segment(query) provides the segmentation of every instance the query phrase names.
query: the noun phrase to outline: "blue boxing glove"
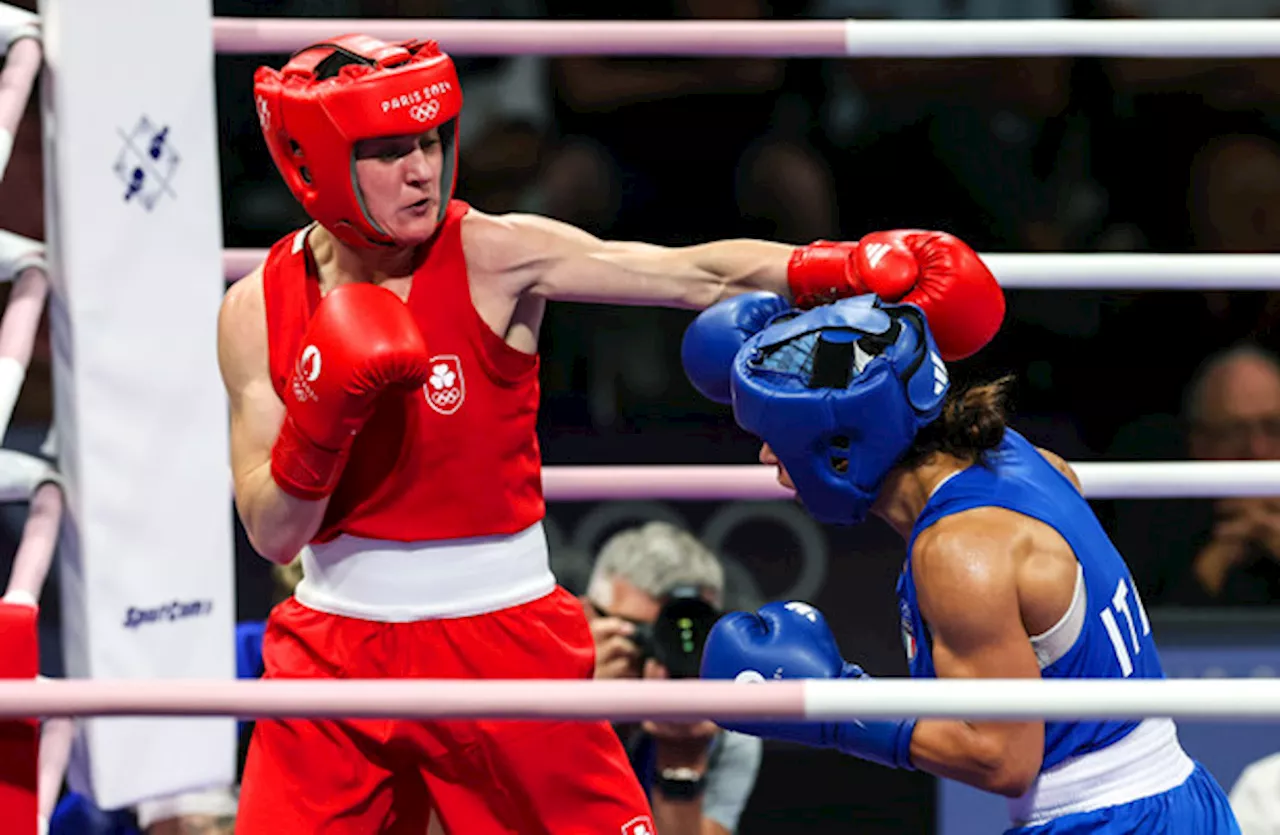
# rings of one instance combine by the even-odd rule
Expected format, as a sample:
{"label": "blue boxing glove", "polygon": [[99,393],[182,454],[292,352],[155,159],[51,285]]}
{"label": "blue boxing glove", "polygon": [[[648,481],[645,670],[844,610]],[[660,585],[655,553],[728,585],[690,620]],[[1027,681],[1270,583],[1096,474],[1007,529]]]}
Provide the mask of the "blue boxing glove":
{"label": "blue boxing glove", "polygon": [[[844,661],[823,615],[807,603],[779,602],[764,605],[757,613],[735,612],[725,615],[714,625],[706,641],[701,668],[702,679],[728,679],[743,682],[758,682],[770,679],[833,679],[870,678],[859,666]],[[838,749],[844,753],[892,767],[910,769],[910,743],[916,720],[849,721],[839,722],[735,722],[721,725],[727,729],[759,737]]]}
{"label": "blue boxing glove", "polygon": [[687,328],[682,343],[682,361],[689,380],[699,392],[713,401],[726,404],[731,402],[730,374],[733,361],[739,349],[752,336],[764,329],[777,314],[791,310],[791,304],[781,296],[768,292],[761,291],[737,295],[706,308]]}

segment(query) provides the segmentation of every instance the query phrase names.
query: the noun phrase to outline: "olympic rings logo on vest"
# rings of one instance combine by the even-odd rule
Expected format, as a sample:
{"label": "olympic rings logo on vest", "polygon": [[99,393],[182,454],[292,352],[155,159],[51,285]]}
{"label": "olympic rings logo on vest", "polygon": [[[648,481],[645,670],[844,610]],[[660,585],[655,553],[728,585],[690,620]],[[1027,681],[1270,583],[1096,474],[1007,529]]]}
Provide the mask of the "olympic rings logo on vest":
{"label": "olympic rings logo on vest", "polygon": [[456,412],[465,400],[465,384],[459,356],[455,355],[437,355],[428,360],[431,370],[429,379],[422,388],[428,405],[439,414],[450,415]]}

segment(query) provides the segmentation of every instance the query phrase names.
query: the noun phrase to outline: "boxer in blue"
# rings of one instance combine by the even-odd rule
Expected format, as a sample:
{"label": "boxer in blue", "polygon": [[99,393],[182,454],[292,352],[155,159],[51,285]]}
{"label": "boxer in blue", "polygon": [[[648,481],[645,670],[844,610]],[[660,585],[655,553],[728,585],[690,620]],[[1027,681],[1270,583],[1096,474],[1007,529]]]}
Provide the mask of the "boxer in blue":
{"label": "boxer in blue", "polygon": [[[849,525],[876,514],[900,533],[908,545],[897,590],[904,644],[912,677],[991,678],[1163,678],[1157,649],[1128,568],[1094,516],[1068,463],[1036,447],[1007,426],[1002,399],[1007,380],[954,392],[926,319],[917,307],[858,296],[804,312],[769,294],[749,294],[708,308],[688,328],[682,354],[689,377],[706,396],[732,404],[736,421],[765,442],[760,454],[819,522]],[[1239,833],[1225,794],[1212,777],[1183,751],[1170,719],[1007,722],[923,719],[899,721],[727,724],[733,731],[830,748],[896,768],[918,769],[1008,797],[1012,833],[1042,835],[1076,833]],[[703,678],[757,681],[774,678],[866,678],[860,666],[845,661],[821,614],[805,603],[788,602],[724,616],[707,639],[702,665]]]}

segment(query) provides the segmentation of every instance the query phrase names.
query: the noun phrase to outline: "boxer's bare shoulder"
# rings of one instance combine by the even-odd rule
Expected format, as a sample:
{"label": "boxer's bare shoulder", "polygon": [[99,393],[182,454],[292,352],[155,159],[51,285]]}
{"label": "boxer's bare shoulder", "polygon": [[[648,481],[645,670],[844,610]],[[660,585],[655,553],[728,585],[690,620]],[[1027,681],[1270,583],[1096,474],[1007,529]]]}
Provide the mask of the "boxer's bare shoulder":
{"label": "boxer's bare shoulder", "polygon": [[1025,634],[1040,634],[1056,624],[1072,602],[1078,564],[1075,554],[1062,535],[1043,522],[1005,508],[985,506],[946,516],[920,534],[913,548],[913,574],[927,620],[931,611],[952,606],[973,607],[974,601],[982,601],[979,614],[1004,590],[1012,590]]}
{"label": "boxer's bare shoulder", "polygon": [[472,208],[462,219],[462,238],[469,271],[473,274],[507,277],[518,286],[530,283],[551,263],[566,254],[605,243],[590,234],[573,226],[536,215],[522,214],[490,215]]}
{"label": "boxer's bare shoulder", "polygon": [[1055,453],[1046,449],[1037,447],[1037,451],[1075,486],[1077,490],[1083,494],[1083,489],[1077,474],[1071,466],[1062,457]]}
{"label": "boxer's bare shoulder", "polygon": [[259,267],[232,285],[223,297],[218,320],[218,350],[219,364],[228,390],[241,388],[248,378],[268,375],[268,353],[263,276],[263,267]]}
{"label": "boxer's bare shoulder", "polygon": [[233,283],[226,291],[222,304],[222,316],[244,317],[253,318],[255,314],[263,317],[263,324],[265,328],[264,265],[261,264],[250,273]]}
{"label": "boxer's bare shoulder", "polygon": [[[919,533],[912,549],[913,570],[918,584],[937,588],[948,595],[957,588],[955,572],[970,573],[982,579],[1015,566],[1017,557],[1026,549],[1023,516],[999,507],[983,506],[944,516]],[[931,576],[937,572],[944,581],[934,582]]]}
{"label": "boxer's bare shoulder", "polygon": [[284,417],[284,407],[271,382],[262,267],[259,267],[229,288],[223,299],[218,319],[218,360],[228,399],[231,422],[230,432],[232,467],[237,500],[251,493],[248,480],[254,472],[263,471],[270,458],[271,448]]}

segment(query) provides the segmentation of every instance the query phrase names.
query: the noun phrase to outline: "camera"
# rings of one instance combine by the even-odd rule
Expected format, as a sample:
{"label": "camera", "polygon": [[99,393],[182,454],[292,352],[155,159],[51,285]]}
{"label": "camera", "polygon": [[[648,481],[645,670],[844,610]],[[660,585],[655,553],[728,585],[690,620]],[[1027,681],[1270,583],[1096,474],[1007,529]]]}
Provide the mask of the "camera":
{"label": "camera", "polygon": [[719,611],[704,599],[699,589],[694,586],[681,586],[673,589],[666,595],[658,615],[652,624],[637,624],[633,639],[639,649],[642,660],[651,657],[664,666],[672,679],[697,678],[699,674],[702,652],[707,636],[720,615]]}

